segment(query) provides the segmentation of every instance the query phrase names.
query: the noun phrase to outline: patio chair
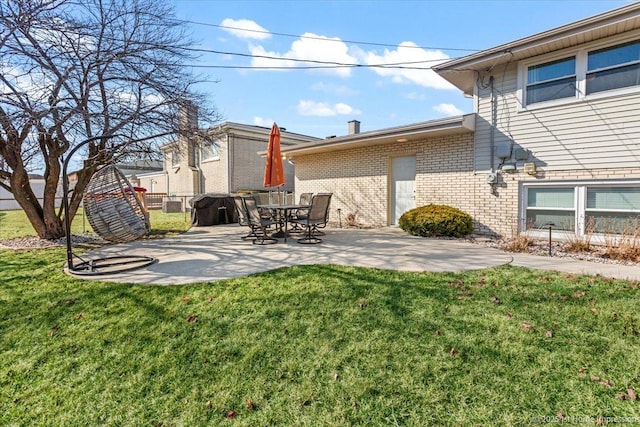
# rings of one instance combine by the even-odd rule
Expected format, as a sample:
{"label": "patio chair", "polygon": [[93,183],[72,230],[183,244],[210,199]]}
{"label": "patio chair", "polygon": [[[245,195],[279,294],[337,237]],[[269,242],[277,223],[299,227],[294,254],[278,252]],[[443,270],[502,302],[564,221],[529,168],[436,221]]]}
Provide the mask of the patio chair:
{"label": "patio chair", "polygon": [[325,227],[328,220],[329,209],[332,193],[323,193],[312,196],[311,203],[307,216],[301,218],[292,220],[292,222],[300,225],[305,228],[305,237],[298,239],[298,243],[305,244],[314,244],[321,243],[322,239],[318,238],[317,235],[318,227]]}
{"label": "patio chair", "polygon": [[[298,219],[303,219],[307,217],[309,209],[305,208],[303,209],[298,209],[290,211],[288,219],[293,225],[292,229],[289,231],[295,233],[303,230],[299,223],[292,221]],[[310,205],[313,193],[302,193],[301,192],[298,205]]]}
{"label": "patio chair", "polygon": [[[263,217],[258,208],[255,198],[251,197],[248,197],[243,199],[249,223],[256,232],[257,235],[252,244],[259,244],[261,245],[277,243],[277,239],[267,235],[266,229],[275,223],[272,219]],[[257,233],[258,229],[261,233]]]}
{"label": "patio chair", "polygon": [[308,192],[310,193],[304,193],[300,194],[299,203],[301,205],[310,205],[312,200],[313,194],[313,193]]}
{"label": "patio chair", "polygon": [[245,197],[239,196],[233,196],[234,202],[238,216],[238,222],[240,226],[245,226],[250,228],[250,232],[246,236],[242,236],[241,239],[255,238],[259,238],[257,231],[260,229],[255,227],[250,223],[249,218],[245,204]]}
{"label": "patio chair", "polygon": [[[326,234],[320,230],[326,228],[329,218],[329,214],[330,212],[328,207],[325,216],[324,223],[317,224],[314,228],[313,231],[314,235],[319,235],[321,236]],[[317,193],[320,194],[327,194],[331,197],[332,193]]]}

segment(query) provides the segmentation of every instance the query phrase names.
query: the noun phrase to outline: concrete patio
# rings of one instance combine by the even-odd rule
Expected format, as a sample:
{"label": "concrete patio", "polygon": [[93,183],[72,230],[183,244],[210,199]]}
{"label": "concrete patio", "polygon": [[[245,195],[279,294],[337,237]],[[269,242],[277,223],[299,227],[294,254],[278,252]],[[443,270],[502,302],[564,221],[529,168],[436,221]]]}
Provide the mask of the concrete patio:
{"label": "concrete patio", "polygon": [[386,228],[366,230],[352,229],[328,229],[323,244],[307,245],[298,244],[294,235],[285,243],[280,239],[277,244],[260,246],[239,238],[247,233],[247,228],[234,224],[205,227],[193,227],[184,234],[164,239],[142,240],[127,244],[106,246],[83,255],[85,259],[129,254],[151,256],[158,259],[157,263],[135,271],[89,277],[93,279],[114,282],[166,285],[213,281],[243,276],[287,266],[319,264],[331,264],[367,267],[417,272],[455,272],[493,267],[508,264],[582,274],[597,274],[608,277],[636,280],[640,280],[640,268],[523,254],[514,254],[476,244],[455,240],[433,239],[411,236],[396,228]]}

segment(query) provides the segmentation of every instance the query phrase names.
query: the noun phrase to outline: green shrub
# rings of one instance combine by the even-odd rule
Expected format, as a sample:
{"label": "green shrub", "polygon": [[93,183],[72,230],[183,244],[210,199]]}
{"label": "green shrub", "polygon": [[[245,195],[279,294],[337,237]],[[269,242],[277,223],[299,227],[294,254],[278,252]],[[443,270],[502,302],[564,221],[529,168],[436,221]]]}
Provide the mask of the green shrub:
{"label": "green shrub", "polygon": [[456,237],[462,237],[469,234],[473,231],[473,222],[471,216],[459,209],[444,205],[440,205],[430,204],[430,205],[419,207],[404,213],[399,220],[399,227],[403,230],[413,235],[427,237],[441,236]]}

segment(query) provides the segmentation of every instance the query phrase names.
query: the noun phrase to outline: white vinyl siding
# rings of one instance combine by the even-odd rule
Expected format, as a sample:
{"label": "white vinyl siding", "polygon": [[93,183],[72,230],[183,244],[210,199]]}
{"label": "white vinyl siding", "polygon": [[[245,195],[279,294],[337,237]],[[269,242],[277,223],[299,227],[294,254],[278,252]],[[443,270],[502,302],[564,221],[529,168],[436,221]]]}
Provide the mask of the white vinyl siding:
{"label": "white vinyl siding", "polygon": [[[533,162],[542,171],[590,170],[616,168],[637,168],[640,163],[640,90],[640,86],[634,87],[634,91],[605,91],[595,95],[613,94],[573,101],[568,103],[530,110],[524,109],[521,103],[524,88],[518,86],[518,63],[512,62],[506,67],[497,67],[493,72],[497,111],[493,145],[510,144],[514,148],[524,148],[532,154],[526,161]],[[482,80],[478,89],[478,118],[476,124],[474,170],[483,172],[491,169],[491,89],[487,75]],[[499,167],[500,159],[494,157],[494,168]],[[520,172],[525,161],[518,161],[517,167]]]}

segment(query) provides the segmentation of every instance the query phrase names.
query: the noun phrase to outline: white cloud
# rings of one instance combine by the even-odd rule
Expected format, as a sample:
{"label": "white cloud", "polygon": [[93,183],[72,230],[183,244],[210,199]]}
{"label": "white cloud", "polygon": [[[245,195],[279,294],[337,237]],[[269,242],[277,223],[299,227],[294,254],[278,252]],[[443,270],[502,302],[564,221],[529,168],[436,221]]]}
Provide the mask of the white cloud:
{"label": "white cloud", "polygon": [[311,33],[305,33],[301,38],[293,42],[289,50],[285,53],[280,53],[268,51],[262,46],[250,46],[249,48],[251,55],[266,56],[271,58],[252,58],[252,66],[257,67],[286,67],[290,68],[308,66],[328,66],[331,68],[325,68],[315,69],[315,71],[344,77],[348,77],[351,73],[351,68],[336,68],[329,64],[320,64],[313,62],[304,63],[299,61],[319,61],[337,63],[354,64],[358,63],[357,58],[349,54],[347,45],[338,38],[332,38],[321,36]]}
{"label": "white cloud", "polygon": [[244,19],[236,20],[229,18],[227,18],[222,21],[221,25],[223,30],[239,38],[246,39],[264,40],[270,38],[271,34],[264,28],[255,22],[251,20]]}
{"label": "white cloud", "polygon": [[407,93],[403,96],[407,99],[414,100],[424,100],[426,99],[426,95],[421,93],[415,92],[409,92],[411,93]]}
{"label": "white cloud", "polygon": [[382,76],[391,78],[394,83],[414,83],[426,87],[438,89],[455,89],[455,87],[439,76],[429,68],[449,59],[449,56],[438,50],[427,50],[420,48],[413,42],[403,42],[394,50],[385,49],[383,54],[379,55],[374,52],[366,52],[360,51],[364,62],[369,65],[378,65],[382,64],[403,66],[408,68],[392,68],[374,67],[370,69]]}
{"label": "white cloud", "polygon": [[253,46],[254,45],[248,47],[252,56],[251,67],[256,67],[267,68],[271,67],[278,68],[294,68],[296,64],[292,61],[284,60],[280,59],[286,57],[276,52],[267,51],[263,46]]}
{"label": "white cloud", "polygon": [[312,85],[310,89],[340,96],[352,96],[357,94],[357,92],[349,87],[344,85],[338,85],[331,83],[317,82]]}
{"label": "white cloud", "polygon": [[322,117],[341,115],[358,115],[362,112],[344,103],[338,103],[332,104],[324,102],[319,102],[307,100],[300,100],[297,106],[297,110],[300,115],[307,116],[324,116]]}
{"label": "white cloud", "polygon": [[268,127],[272,127],[273,123],[275,122],[273,119],[260,117],[256,115],[253,119],[253,124],[257,126]]}
{"label": "white cloud", "polygon": [[442,103],[433,107],[433,111],[434,110],[446,116],[455,116],[464,114],[464,112],[452,104],[446,103]]}

